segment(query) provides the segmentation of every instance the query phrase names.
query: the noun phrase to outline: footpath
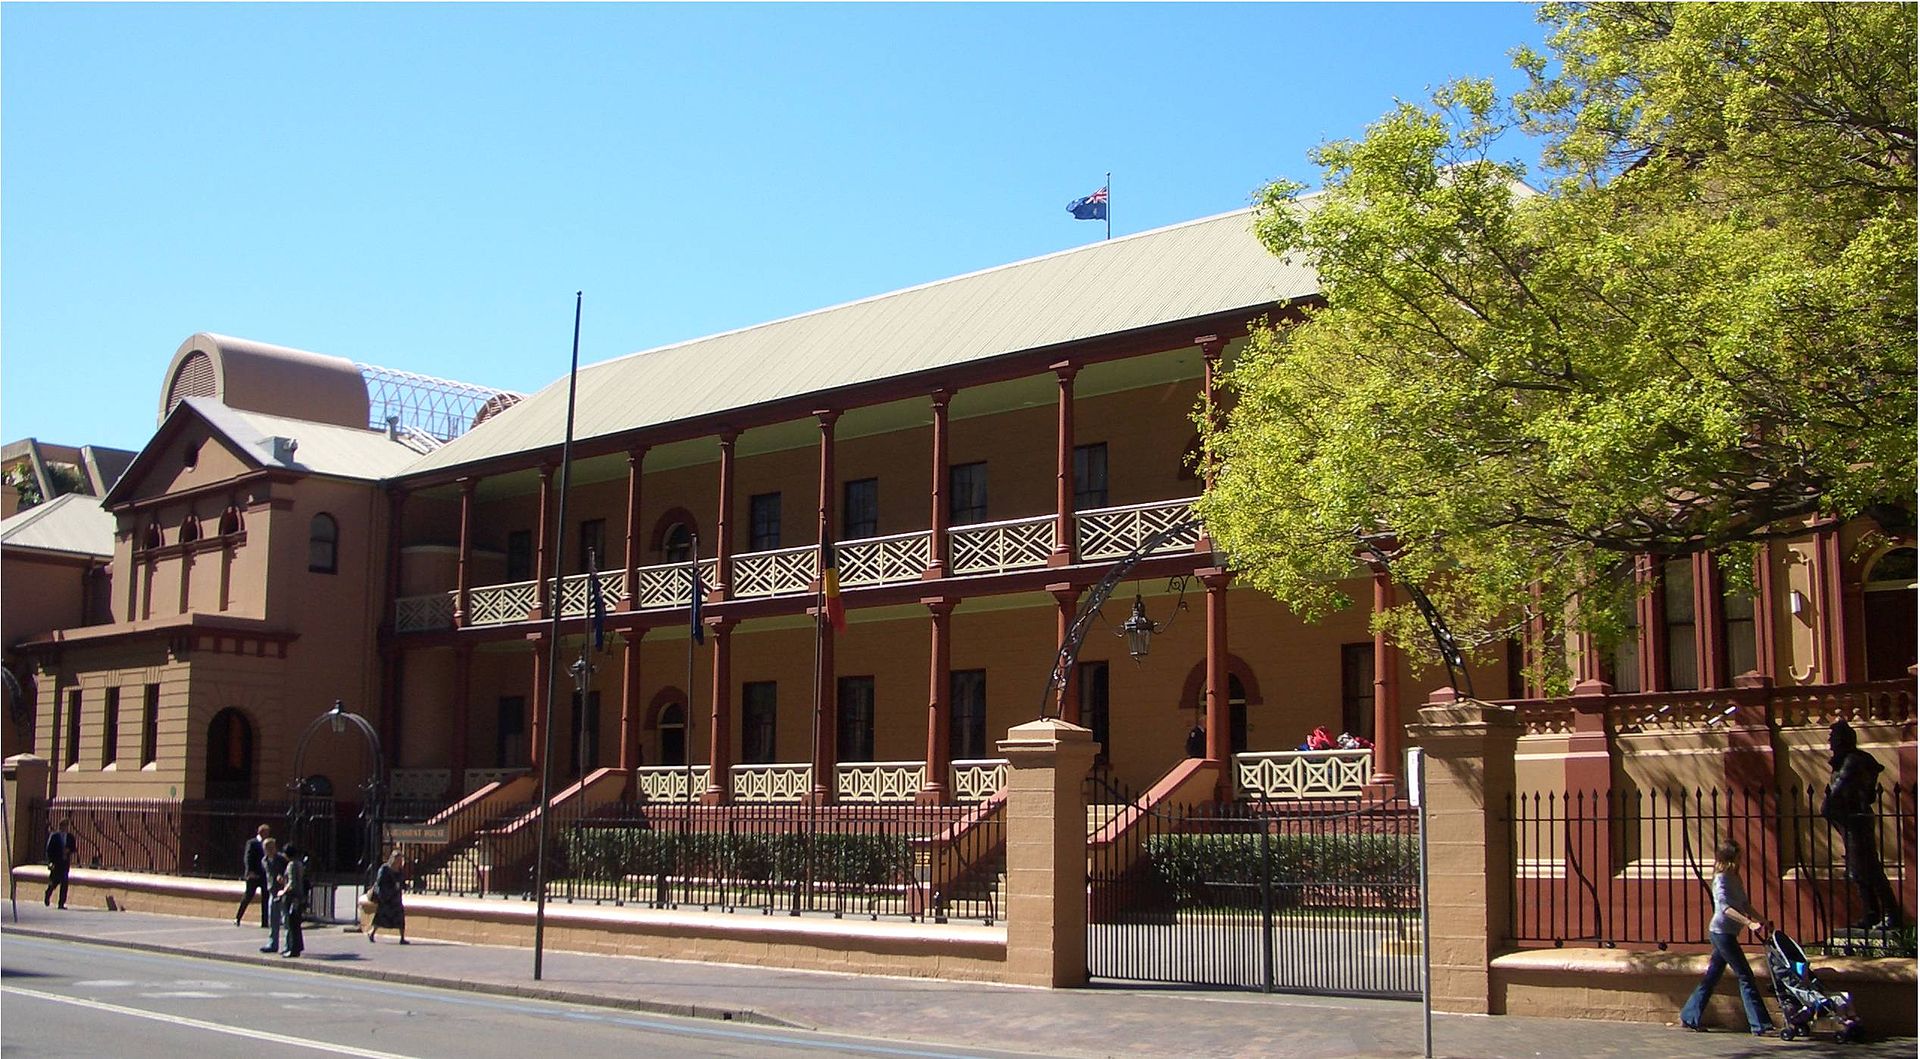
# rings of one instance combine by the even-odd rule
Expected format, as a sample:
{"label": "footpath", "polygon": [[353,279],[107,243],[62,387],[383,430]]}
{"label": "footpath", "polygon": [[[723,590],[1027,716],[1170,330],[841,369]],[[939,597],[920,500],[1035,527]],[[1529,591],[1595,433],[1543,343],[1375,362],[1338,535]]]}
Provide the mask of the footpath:
{"label": "footpath", "polygon": [[[11,908],[0,902],[0,937],[18,934],[248,963],[265,963],[361,978],[659,1013],[794,1027],[890,1039],[1019,1050],[1062,1057],[1332,1057],[1421,1056],[1424,1048],[1422,1006],[1413,1002],[1162,988],[1101,987],[1055,990],[546,951],[541,981],[534,981],[532,950],[415,938],[403,948],[388,931],[373,945],[350,927],[308,927],[305,957],[291,961],[259,953],[264,936],[257,924],[73,907],[65,912],[22,899],[15,922]],[[1433,1031],[1434,1055],[1494,1059],[1542,1056],[1623,1056],[1728,1057],[1773,1054],[1911,1057],[1917,1053],[1912,1037],[1839,1047],[1824,1033],[1810,1042],[1755,1038],[1730,1030],[1693,1034],[1672,1026],[1501,1016],[1435,1015]]]}

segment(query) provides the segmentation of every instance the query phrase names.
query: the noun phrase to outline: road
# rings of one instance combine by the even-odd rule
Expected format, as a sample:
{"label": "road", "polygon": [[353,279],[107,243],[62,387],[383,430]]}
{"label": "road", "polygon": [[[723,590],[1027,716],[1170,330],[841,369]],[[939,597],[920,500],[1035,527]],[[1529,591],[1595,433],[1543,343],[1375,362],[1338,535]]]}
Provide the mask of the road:
{"label": "road", "polygon": [[295,966],[254,966],[13,935],[0,952],[0,1052],[38,1058],[123,1056],[257,1059],[261,1056],[339,1055],[379,1059],[481,1059],[604,1055],[773,1057],[839,1055],[911,1059],[946,1059],[959,1056],[1014,1057],[1028,1054],[869,1039],[784,1028],[671,1017],[306,973]]}

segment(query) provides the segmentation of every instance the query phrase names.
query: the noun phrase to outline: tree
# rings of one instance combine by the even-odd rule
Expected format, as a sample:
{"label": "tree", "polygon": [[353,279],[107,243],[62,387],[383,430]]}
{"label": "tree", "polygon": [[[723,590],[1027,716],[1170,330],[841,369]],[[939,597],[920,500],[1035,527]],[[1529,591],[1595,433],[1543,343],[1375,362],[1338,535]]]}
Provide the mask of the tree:
{"label": "tree", "polygon": [[[1401,103],[1357,140],[1325,143],[1310,155],[1325,177],[1316,195],[1284,180],[1262,190],[1255,214],[1258,234],[1276,254],[1301,256],[1317,268],[1323,294],[1291,323],[1258,327],[1226,379],[1234,405],[1219,430],[1202,430],[1218,479],[1201,506],[1211,535],[1246,579],[1309,617],[1346,602],[1333,582],[1353,573],[1356,532],[1392,541],[1395,575],[1425,584],[1462,642],[1501,640],[1539,612],[1609,638],[1632,597],[1632,556],[1716,551],[1735,578],[1748,572],[1754,543],[1803,531],[1809,517],[1870,515],[1910,525],[1915,486],[1915,26],[1910,4],[1644,4],[1544,5],[1551,54],[1515,53],[1530,86],[1508,99],[1479,79],[1446,85],[1426,107]],[[1503,156],[1519,130],[1544,146],[1538,172]],[[1417,617],[1397,612],[1386,624],[1413,643]]]}

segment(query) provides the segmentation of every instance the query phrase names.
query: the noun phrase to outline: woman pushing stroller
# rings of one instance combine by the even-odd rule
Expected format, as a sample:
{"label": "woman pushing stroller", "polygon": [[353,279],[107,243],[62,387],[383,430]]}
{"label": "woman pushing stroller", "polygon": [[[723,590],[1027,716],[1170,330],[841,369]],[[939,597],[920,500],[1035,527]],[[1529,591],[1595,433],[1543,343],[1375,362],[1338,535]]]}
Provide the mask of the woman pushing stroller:
{"label": "woman pushing stroller", "polygon": [[1741,929],[1752,929],[1765,937],[1772,930],[1750,906],[1744,887],[1737,872],[1740,855],[1739,843],[1727,840],[1716,849],[1715,870],[1712,885],[1714,912],[1708,928],[1712,951],[1706,971],[1681,1011],[1680,1021],[1688,1030],[1704,1030],[1700,1022],[1705,1007],[1726,968],[1731,967],[1737,978],[1750,1032],[1756,1036],[1771,1035],[1774,1030],[1751,969],[1738,941]]}

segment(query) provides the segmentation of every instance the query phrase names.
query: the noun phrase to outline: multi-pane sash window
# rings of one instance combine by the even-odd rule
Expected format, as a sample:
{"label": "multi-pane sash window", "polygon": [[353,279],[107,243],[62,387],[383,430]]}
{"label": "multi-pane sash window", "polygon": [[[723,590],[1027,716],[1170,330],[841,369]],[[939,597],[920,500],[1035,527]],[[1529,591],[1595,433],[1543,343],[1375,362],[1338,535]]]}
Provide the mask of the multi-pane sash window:
{"label": "multi-pane sash window", "polygon": [[844,487],[842,539],[859,539],[878,536],[878,478],[866,478],[845,482]]}
{"label": "multi-pane sash window", "polygon": [[506,551],[506,580],[511,583],[528,581],[534,579],[533,564],[533,544],[532,531],[523,529],[511,531],[507,534]]}
{"label": "multi-pane sash window", "polygon": [[982,669],[951,671],[950,676],[951,724],[949,749],[952,760],[982,759],[986,752],[986,672]]}
{"label": "multi-pane sash window", "polygon": [[1077,680],[1081,723],[1089,728],[1098,747],[1096,761],[1109,761],[1113,758],[1110,744],[1108,663],[1103,661],[1079,662]]}
{"label": "multi-pane sash window", "polygon": [[1700,687],[1695,637],[1694,578],[1692,558],[1671,559],[1662,564],[1662,585],[1667,654],[1667,686],[1669,690],[1690,690]]}
{"label": "multi-pane sash window", "polygon": [[1728,677],[1736,677],[1756,670],[1758,664],[1754,598],[1750,593],[1743,591],[1729,591],[1724,596],[1724,626]]}
{"label": "multi-pane sash window", "polygon": [[668,765],[688,765],[686,714],[682,706],[676,702],[662,709],[658,722],[661,750],[660,764]]}
{"label": "multi-pane sash window", "polygon": [[105,697],[103,711],[103,741],[101,755],[102,768],[116,763],[119,733],[120,688],[110,687],[105,690]]}
{"label": "multi-pane sash window", "polygon": [[1369,739],[1373,738],[1375,668],[1374,663],[1374,646],[1371,642],[1342,644],[1340,649],[1341,675],[1342,731]]}
{"label": "multi-pane sash window", "polygon": [[874,717],[875,691],[874,678],[870,676],[838,678],[838,711],[837,760],[844,762],[862,762],[874,760]]}
{"label": "multi-pane sash window", "polygon": [[81,728],[81,690],[76,688],[69,691],[64,764],[70,767],[79,765],[79,747]]}
{"label": "multi-pane sash window", "polygon": [[147,684],[144,689],[141,735],[141,762],[143,766],[157,763],[157,731],[159,716],[159,706],[160,688],[158,684]]}
{"label": "multi-pane sash window", "polygon": [[742,687],[742,763],[770,763],[775,760],[776,744],[777,684],[771,681],[745,682]]}
{"label": "multi-pane sash window", "polygon": [[503,696],[498,699],[497,712],[495,766],[500,767],[514,766],[524,762],[526,701],[525,696]]}
{"label": "multi-pane sash window", "polygon": [[1085,510],[1102,508],[1108,505],[1108,471],[1106,442],[1079,446],[1074,449],[1075,510]]}
{"label": "multi-pane sash window", "polygon": [[780,548],[781,493],[775,492],[751,496],[749,506],[749,526],[750,532],[749,551],[762,551]]}
{"label": "multi-pane sash window", "polygon": [[987,521],[987,465],[984,461],[955,465],[949,468],[949,520],[951,525],[959,526]]}
{"label": "multi-pane sash window", "polygon": [[325,513],[318,513],[310,520],[309,571],[331,574],[337,572],[338,550],[338,525],[332,517]]}
{"label": "multi-pane sash window", "polygon": [[605,539],[605,519],[600,519],[584,520],[580,525],[579,550],[575,560],[576,573],[588,573],[589,556],[594,557],[598,570],[605,571],[608,567]]}

